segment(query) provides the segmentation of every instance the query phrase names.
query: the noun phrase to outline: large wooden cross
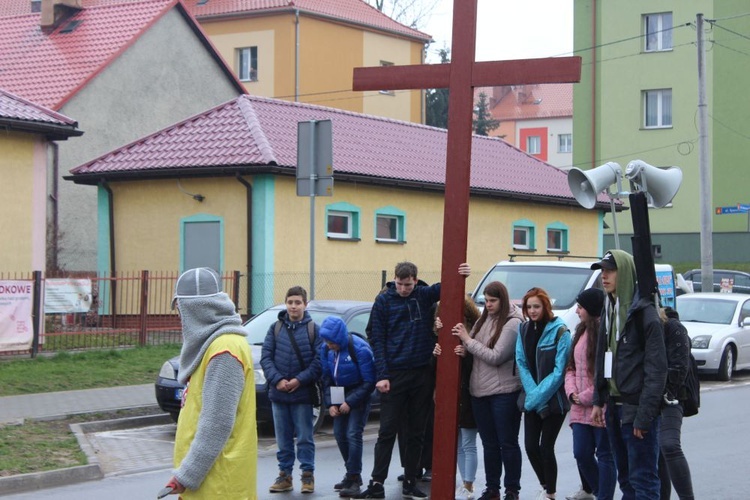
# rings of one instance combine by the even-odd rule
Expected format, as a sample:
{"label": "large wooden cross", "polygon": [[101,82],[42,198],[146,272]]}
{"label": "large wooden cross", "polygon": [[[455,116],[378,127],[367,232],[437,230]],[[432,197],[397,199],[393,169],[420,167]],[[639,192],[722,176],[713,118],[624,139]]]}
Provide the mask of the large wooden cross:
{"label": "large wooden cross", "polygon": [[353,91],[450,88],[449,102],[441,281],[441,318],[445,326],[438,335],[443,352],[438,364],[434,437],[432,499],[454,499],[460,367],[457,356],[451,354],[458,341],[451,334],[451,326],[463,321],[463,310],[465,287],[464,279],[457,274],[459,264],[466,261],[467,245],[474,87],[548,83],[571,83],[580,81],[581,57],[554,58],[487,62],[475,62],[477,0],[454,0],[453,19],[452,62],[448,64],[355,68]]}

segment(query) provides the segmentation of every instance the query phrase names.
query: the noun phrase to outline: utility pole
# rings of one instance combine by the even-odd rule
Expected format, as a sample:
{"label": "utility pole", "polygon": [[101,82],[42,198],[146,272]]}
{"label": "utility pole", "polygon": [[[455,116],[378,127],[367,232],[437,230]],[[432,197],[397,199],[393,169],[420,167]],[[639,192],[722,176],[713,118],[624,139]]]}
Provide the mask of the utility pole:
{"label": "utility pole", "polygon": [[702,13],[698,13],[696,20],[698,63],[698,123],[699,139],[698,143],[699,157],[700,215],[701,282],[703,283],[702,291],[713,291],[713,258],[712,235],[712,218],[713,214],[711,166],[709,162],[709,147],[707,126],[706,79],[705,49],[704,42],[704,21]]}

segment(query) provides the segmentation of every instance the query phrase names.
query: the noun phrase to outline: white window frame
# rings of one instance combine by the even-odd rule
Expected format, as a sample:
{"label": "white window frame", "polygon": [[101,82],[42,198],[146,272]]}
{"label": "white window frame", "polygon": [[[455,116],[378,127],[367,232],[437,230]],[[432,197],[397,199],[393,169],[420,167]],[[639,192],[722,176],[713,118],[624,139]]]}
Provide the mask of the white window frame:
{"label": "white window frame", "polygon": [[[513,249],[529,250],[531,249],[530,244],[531,232],[531,228],[524,226],[514,226],[513,231]],[[524,234],[525,244],[516,243],[516,232],[520,232]]]}
{"label": "white window frame", "polygon": [[399,216],[384,214],[376,214],[376,231],[379,226],[377,222],[381,219],[385,219],[395,221],[395,237],[391,238],[385,238],[376,236],[376,241],[387,242],[396,242],[400,241],[399,238],[400,231],[401,221]]}
{"label": "white window frame", "polygon": [[[672,114],[673,108],[672,89],[656,89],[654,90],[646,90],[642,92],[643,108],[643,125],[645,129],[667,128],[671,128],[673,123],[673,118]],[[656,109],[655,113],[656,117],[656,123],[649,124],[649,99],[652,95],[656,97]],[[668,94],[669,109],[666,110],[665,98]],[[670,119],[667,124],[667,117]]]}
{"label": "white window frame", "polygon": [[353,218],[353,214],[354,213],[350,212],[332,210],[327,212],[327,218],[332,216],[345,218],[347,221],[347,225],[348,231],[345,233],[332,232],[329,228],[330,226],[327,220],[327,235],[329,238],[352,239],[353,237],[353,226],[354,222]]}
{"label": "white window frame", "polygon": [[[644,28],[644,52],[650,52],[671,51],[673,47],[672,26],[672,12],[663,12],[661,13],[647,14],[643,16]],[[656,21],[653,32],[649,25],[651,20]]]}
{"label": "white window frame", "polygon": [[[527,153],[534,155],[535,154],[541,154],[541,136],[527,136],[526,143],[527,141],[526,147]],[[532,148],[533,145],[536,148]]]}
{"label": "white window frame", "polygon": [[[253,46],[249,47],[237,48],[237,72],[239,80],[243,82],[254,82],[258,81],[258,46]],[[255,52],[255,67],[253,67],[253,52]]]}
{"label": "white window frame", "polygon": [[[547,228],[547,250],[554,252],[561,252],[565,251],[564,244],[564,230],[555,228]],[[559,235],[559,239],[560,243],[559,247],[555,247],[551,245],[550,233],[556,233]]]}
{"label": "white window frame", "polygon": [[558,134],[558,153],[572,153],[572,134]]}

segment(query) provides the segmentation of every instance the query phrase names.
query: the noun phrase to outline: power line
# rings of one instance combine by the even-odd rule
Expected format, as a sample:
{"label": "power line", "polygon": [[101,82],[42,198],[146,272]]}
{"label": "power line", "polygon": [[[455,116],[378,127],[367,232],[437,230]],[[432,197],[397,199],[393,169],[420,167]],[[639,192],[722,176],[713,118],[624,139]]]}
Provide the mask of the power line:
{"label": "power line", "polygon": [[719,28],[745,39],[750,40],[750,37],[748,36],[725,27],[718,24],[709,20],[707,20],[711,26]]}
{"label": "power line", "polygon": [[730,47],[718,42],[714,41],[712,41],[713,45],[716,45],[731,51],[750,57],[750,53],[744,52],[740,50]]}
{"label": "power line", "polygon": [[710,23],[717,21],[729,20],[744,17],[750,16],[750,12],[746,12],[748,13],[739,14],[722,18],[719,18],[711,20],[705,20]]}
{"label": "power line", "polygon": [[727,125],[720,120],[709,114],[712,120],[728,130],[745,139],[750,140],[750,136],[744,134],[738,131]]}
{"label": "power line", "polygon": [[[675,143],[665,145],[643,150],[618,154],[608,155],[606,159],[597,159],[592,163],[601,164],[619,158],[629,158],[646,153],[662,150],[674,147],[678,148],[685,144],[691,145],[697,142],[697,138],[685,140]],[[563,168],[587,166],[592,162],[587,160],[582,162],[561,167]]]}

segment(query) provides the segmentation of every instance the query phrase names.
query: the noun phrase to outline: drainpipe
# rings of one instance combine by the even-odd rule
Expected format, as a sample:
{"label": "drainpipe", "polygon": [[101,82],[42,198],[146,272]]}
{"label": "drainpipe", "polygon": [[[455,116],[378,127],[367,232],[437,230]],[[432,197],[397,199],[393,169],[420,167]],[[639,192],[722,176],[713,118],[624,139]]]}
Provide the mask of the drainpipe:
{"label": "drainpipe", "polygon": [[49,195],[51,203],[51,232],[48,243],[49,249],[49,261],[47,264],[47,269],[50,270],[58,271],[59,236],[59,221],[58,206],[59,184],[58,173],[59,175],[59,145],[53,141],[50,145],[52,156],[52,168],[51,191]]}
{"label": "drainpipe", "polygon": [[246,219],[247,241],[246,255],[247,263],[247,312],[249,318],[253,315],[252,308],[252,278],[253,274],[252,257],[252,202],[253,196],[252,185],[248,183],[239,173],[235,175],[237,179],[246,189]]}
{"label": "drainpipe", "polygon": [[110,187],[106,181],[102,180],[99,185],[107,192],[108,196],[109,236],[110,270],[111,303],[112,325],[113,329],[117,327],[117,291],[116,268],[116,263],[114,213],[114,208],[113,193]]}
{"label": "drainpipe", "polygon": [[597,0],[592,0],[592,18],[591,22],[592,40],[591,47],[592,45],[591,84],[592,85],[591,92],[591,164],[590,168],[595,168],[597,159],[596,152],[596,128],[597,124],[596,117],[596,83],[597,61],[597,51],[596,47],[597,41],[596,31],[597,27],[596,19],[597,13]]}
{"label": "drainpipe", "polygon": [[300,27],[299,6],[295,10],[295,102],[299,102],[299,85],[300,63]]}

